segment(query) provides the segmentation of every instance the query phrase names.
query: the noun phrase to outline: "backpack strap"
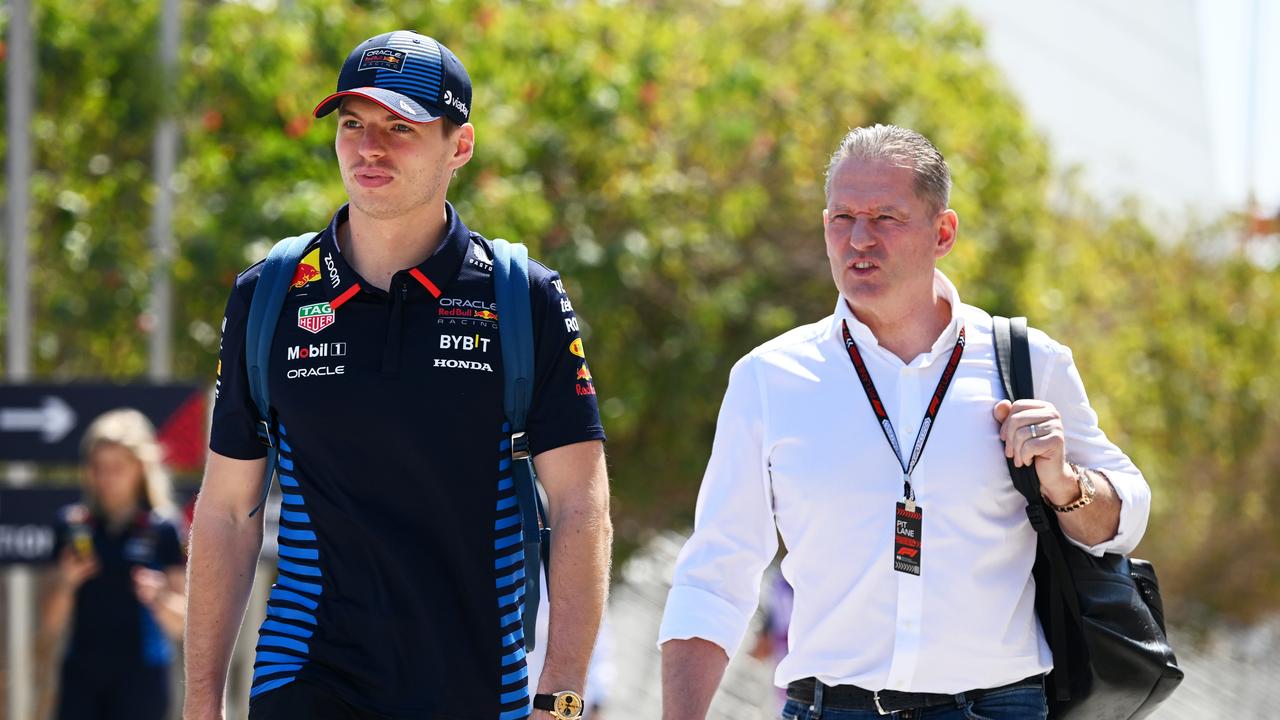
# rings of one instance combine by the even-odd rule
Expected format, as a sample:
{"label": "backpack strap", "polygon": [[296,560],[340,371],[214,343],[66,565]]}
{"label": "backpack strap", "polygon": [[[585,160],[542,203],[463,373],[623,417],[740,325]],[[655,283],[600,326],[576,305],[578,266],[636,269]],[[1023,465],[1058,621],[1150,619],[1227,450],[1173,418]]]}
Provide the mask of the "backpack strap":
{"label": "backpack strap", "polygon": [[[993,327],[998,370],[1007,396],[1011,402],[1034,397],[1027,332],[1027,321],[1025,317],[1009,318],[993,316]],[[1027,499],[1027,513],[1033,528],[1039,534],[1048,530],[1048,520],[1039,490],[1039,481],[1033,467],[1016,467],[1009,461],[1010,472],[1015,488]]]}
{"label": "backpack strap", "polygon": [[251,518],[264,506],[275,474],[278,451],[278,444],[270,408],[269,385],[269,359],[278,318],[296,268],[316,232],[281,239],[272,247],[260,271],[248,313],[245,342],[245,355],[250,394],[258,412],[257,435],[268,448],[266,465],[260,500],[250,513]]}
{"label": "backpack strap", "polygon": [[526,434],[526,420],[532,393],[534,370],[534,344],[528,269],[528,252],[525,245],[494,238],[494,280],[504,372],[504,410],[510,436],[512,474],[522,518],[525,592],[522,619],[526,652],[536,647],[536,621],[541,589],[541,564],[544,552],[549,550],[549,528],[537,486]]}
{"label": "backpack strap", "polygon": [[[1026,512],[1038,539],[1038,548],[1048,562],[1048,587],[1043,590],[1047,595],[1050,644],[1055,653],[1052,677],[1056,700],[1063,701],[1070,699],[1071,684],[1067,620],[1069,612],[1076,628],[1080,627],[1081,611],[1073,580],[1061,544],[1061,531],[1056,518],[1046,508],[1040,492],[1040,484],[1034,465],[1017,467],[1011,459],[1006,459],[1015,489],[1027,499]],[[995,316],[993,329],[998,372],[1010,401],[1034,398],[1027,319],[1023,317],[1008,318]]]}

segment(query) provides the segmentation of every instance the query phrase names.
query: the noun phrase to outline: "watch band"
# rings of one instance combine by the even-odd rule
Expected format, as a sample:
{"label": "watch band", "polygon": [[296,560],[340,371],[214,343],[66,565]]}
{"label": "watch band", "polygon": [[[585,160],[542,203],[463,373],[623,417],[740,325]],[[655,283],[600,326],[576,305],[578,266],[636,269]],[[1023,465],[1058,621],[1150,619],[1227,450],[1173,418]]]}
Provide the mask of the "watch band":
{"label": "watch band", "polygon": [[1055,512],[1066,513],[1082,508],[1092,503],[1096,494],[1096,489],[1091,480],[1087,477],[1088,469],[1069,463],[1076,475],[1081,497],[1073,502],[1065,505],[1055,505],[1046,499],[1045,501]]}
{"label": "watch band", "polygon": [[532,705],[534,709],[547,711],[557,720],[576,720],[582,717],[584,703],[581,695],[573,691],[562,691],[552,694],[535,694]]}

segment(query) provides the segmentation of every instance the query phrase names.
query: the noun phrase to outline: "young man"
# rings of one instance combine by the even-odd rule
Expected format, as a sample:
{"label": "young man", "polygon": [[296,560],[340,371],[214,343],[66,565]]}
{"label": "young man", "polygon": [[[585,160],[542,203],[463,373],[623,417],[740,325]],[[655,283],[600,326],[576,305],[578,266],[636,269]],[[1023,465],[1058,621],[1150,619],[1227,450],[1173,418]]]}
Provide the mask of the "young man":
{"label": "young man", "polygon": [[1053,662],[1035,614],[1031,573],[1037,541],[1005,462],[1036,466],[1044,495],[1068,536],[1094,554],[1131,551],[1144,533],[1150,492],[1137,467],[1100,431],[1068,349],[1036,331],[1030,337],[1037,399],[1008,403],[996,367],[990,314],[961,302],[956,288],[934,265],[954,247],[959,218],[947,205],[951,182],[947,165],[933,144],[914,131],[880,125],[850,131],[828,165],[827,206],[823,213],[826,249],[839,298],[833,315],[768,342],[739,361],[731,374],[698,504],[695,531],[680,555],[660,634],[663,651],[664,717],[668,720],[703,718],[729,658],[739,645],[757,604],[761,574],[775,555],[779,533],[787,550],[781,569],[795,591],[787,653],[776,669],[775,682],[789,689],[784,718],[862,720],[893,712],[898,718],[1024,720],[1046,716],[1042,677]]}
{"label": "young man", "polygon": [[[254,720],[349,718],[424,718],[488,720],[530,717],[521,617],[523,593],[519,514],[511,479],[509,429],[504,427],[502,359],[494,292],[491,242],[466,227],[446,197],[450,178],[474,153],[470,77],[453,53],[430,37],[402,30],[370,38],[351,51],[333,93],[315,108],[316,118],[337,112],[336,155],[350,203],[339,209],[300,262],[278,322],[270,358],[270,396],[280,451],[278,470],[282,492],[279,572],[259,634],[249,713]],[[581,693],[606,591],[611,534],[601,421],[573,310],[556,272],[529,264],[536,368],[527,431],[554,530],[550,595],[554,600],[539,693]],[[189,582],[186,719],[220,718],[228,660],[250,589],[263,532],[262,516],[248,517],[260,495],[266,449],[257,438],[244,357],[245,318],[261,265],[239,276],[226,312],[208,467],[194,517]],[[535,710],[534,718],[571,716]]]}

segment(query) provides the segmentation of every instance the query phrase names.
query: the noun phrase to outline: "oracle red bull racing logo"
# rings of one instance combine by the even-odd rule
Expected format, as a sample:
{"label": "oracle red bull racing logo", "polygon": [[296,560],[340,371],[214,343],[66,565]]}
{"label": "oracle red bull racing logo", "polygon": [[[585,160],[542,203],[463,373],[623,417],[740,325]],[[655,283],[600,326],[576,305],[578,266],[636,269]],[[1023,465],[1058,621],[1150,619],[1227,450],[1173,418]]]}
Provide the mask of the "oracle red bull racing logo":
{"label": "oracle red bull racing logo", "polygon": [[335,322],[334,312],[328,302],[324,302],[300,307],[298,313],[298,327],[313,333],[318,333]]}
{"label": "oracle red bull racing logo", "polygon": [[497,308],[496,303],[473,299],[461,298],[441,297],[438,302],[437,315],[437,323],[450,323],[455,322],[463,324],[478,323],[496,324],[498,320]]}
{"label": "oracle red bull racing logo", "polygon": [[406,56],[405,52],[385,47],[366,50],[357,69],[359,71],[381,68],[401,72],[403,68]]}

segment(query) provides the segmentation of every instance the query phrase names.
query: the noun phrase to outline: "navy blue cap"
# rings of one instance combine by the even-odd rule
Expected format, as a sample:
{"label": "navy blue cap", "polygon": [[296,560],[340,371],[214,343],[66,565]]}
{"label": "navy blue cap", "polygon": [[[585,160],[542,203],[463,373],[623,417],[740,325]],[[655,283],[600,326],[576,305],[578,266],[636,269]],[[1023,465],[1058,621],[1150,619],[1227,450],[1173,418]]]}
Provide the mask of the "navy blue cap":
{"label": "navy blue cap", "polygon": [[470,79],[463,65],[449,49],[432,38],[410,31],[394,31],[369,38],[360,44],[349,54],[338,77],[336,92],[324,99],[314,110],[314,117],[322,117],[336,110],[344,96],[360,96],[372,100],[403,119],[416,123],[430,123],[444,116],[459,124],[467,123],[470,115],[472,92]]}

